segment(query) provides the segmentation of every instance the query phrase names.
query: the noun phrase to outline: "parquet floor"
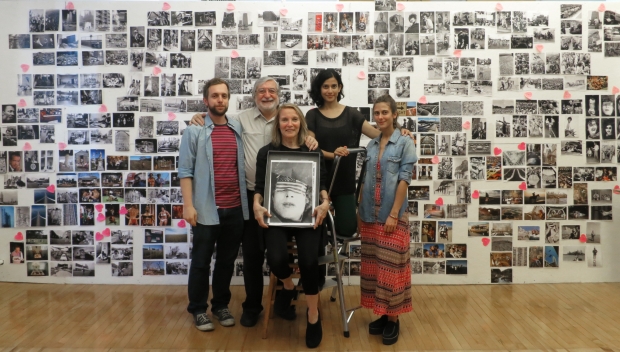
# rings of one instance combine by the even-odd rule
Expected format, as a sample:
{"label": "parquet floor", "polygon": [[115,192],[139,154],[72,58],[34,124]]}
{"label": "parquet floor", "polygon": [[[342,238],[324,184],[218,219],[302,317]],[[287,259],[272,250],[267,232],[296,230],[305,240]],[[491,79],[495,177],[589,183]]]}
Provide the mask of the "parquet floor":
{"label": "parquet floor", "polygon": [[[620,351],[620,283],[576,284],[419,286],[413,286],[414,312],[401,316],[401,334],[398,344],[383,347],[379,336],[368,336],[367,325],[374,317],[368,310],[360,310],[350,319],[351,338],[343,338],[337,303],[329,303],[328,292],[322,292],[324,338],[318,350],[325,351]],[[276,318],[270,321],[268,340],[260,339],[261,321],[255,328],[245,328],[238,324],[231,328],[224,328],[217,323],[214,332],[200,332],[193,327],[192,317],[186,311],[186,286],[82,285],[0,283],[0,352],[15,351],[106,351],[294,351],[305,350],[305,321],[301,315],[292,323]],[[233,297],[230,308],[237,320],[241,315],[241,303],[245,296],[243,286],[233,286]],[[345,290],[346,299],[353,304],[359,302],[359,287],[349,286]]]}

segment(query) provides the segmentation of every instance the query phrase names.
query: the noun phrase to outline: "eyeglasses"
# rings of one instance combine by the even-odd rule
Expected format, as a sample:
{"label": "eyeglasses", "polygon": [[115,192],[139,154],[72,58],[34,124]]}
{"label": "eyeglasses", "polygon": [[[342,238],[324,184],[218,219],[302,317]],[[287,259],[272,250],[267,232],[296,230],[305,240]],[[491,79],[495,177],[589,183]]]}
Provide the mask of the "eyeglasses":
{"label": "eyeglasses", "polygon": [[276,94],[277,92],[277,90],[272,88],[268,89],[262,88],[260,89],[258,89],[257,92],[262,95],[268,92],[271,94]]}

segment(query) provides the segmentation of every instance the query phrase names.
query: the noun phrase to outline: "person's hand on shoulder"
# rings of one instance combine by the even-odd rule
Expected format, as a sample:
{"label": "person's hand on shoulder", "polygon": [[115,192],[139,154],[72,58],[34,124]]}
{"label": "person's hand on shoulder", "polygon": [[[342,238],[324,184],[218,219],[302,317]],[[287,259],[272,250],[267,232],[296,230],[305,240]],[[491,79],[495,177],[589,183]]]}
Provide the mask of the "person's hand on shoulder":
{"label": "person's hand on shoulder", "polygon": [[312,136],[308,135],[305,139],[305,143],[306,147],[308,147],[309,150],[312,151],[318,148],[318,141]]}
{"label": "person's hand on shoulder", "polygon": [[204,126],[206,113],[198,113],[194,115],[193,115],[191,121],[190,119],[189,125],[191,125]]}

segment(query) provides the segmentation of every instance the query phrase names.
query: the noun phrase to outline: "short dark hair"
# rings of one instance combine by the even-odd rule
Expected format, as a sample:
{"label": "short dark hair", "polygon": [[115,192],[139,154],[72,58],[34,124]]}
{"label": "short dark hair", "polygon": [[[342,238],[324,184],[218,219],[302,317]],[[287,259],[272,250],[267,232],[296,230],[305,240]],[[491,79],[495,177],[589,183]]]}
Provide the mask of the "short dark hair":
{"label": "short dark hair", "polygon": [[335,78],[341,88],[336,101],[339,101],[345,97],[343,91],[343,85],[342,80],[340,74],[336,70],[332,69],[326,69],[320,71],[312,82],[311,87],[309,94],[311,98],[318,107],[323,106],[325,102],[321,94],[321,88],[323,84],[327,79],[331,78]]}
{"label": "short dark hair", "polygon": [[214,78],[206,82],[203,88],[203,98],[207,98],[208,96],[208,91],[211,86],[222,84],[225,84],[227,88],[229,96],[230,96],[230,88],[228,82],[220,78]]}
{"label": "short dark hair", "polygon": [[410,15],[409,15],[408,19],[410,22],[412,18],[416,19],[417,21],[417,16],[416,14],[412,14]]}

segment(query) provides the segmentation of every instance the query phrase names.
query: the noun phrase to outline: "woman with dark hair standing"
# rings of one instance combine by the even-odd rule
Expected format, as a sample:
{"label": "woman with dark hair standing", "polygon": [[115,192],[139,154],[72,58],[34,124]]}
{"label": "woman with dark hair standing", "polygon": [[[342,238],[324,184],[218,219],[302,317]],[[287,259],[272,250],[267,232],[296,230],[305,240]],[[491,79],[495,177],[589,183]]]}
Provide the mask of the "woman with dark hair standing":
{"label": "woman with dark hair standing", "polygon": [[410,241],[407,207],[407,192],[414,165],[417,160],[415,147],[410,138],[402,136],[398,132],[396,101],[388,95],[383,95],[376,100],[373,109],[373,115],[381,134],[368,143],[368,167],[364,180],[365,187],[362,192],[359,210],[362,260],[361,271],[361,303],[363,307],[373,309],[373,313],[382,316],[369,324],[369,335],[382,335],[384,345],[396,344],[399,334],[399,315],[412,310],[411,291]]}
{"label": "woman with dark hair standing", "polygon": [[[331,182],[333,176],[331,172],[333,161],[336,155],[343,157],[349,155],[348,148],[358,148],[361,134],[373,139],[380,135],[380,131],[374,128],[357,109],[341,104],[340,100],[344,98],[342,80],[340,74],[333,69],[327,69],[319,72],[311,84],[310,96],[319,109],[311,109],[306,114],[307,127],[314,135],[323,154],[329,175],[327,179]],[[330,197],[336,213],[335,225],[337,234],[344,236],[352,236],[356,231],[356,207],[354,194],[356,186],[355,178],[356,170],[356,161],[355,157],[341,159],[338,172],[339,177],[335,180]],[[402,134],[409,134],[409,130],[403,129]]]}
{"label": "woman with dark hair standing", "polygon": [[[311,84],[310,96],[319,109],[311,109],[306,114],[308,129],[314,134],[325,159],[326,167],[329,172],[328,179],[330,183],[333,177],[332,170],[333,161],[336,155],[343,157],[349,155],[348,148],[358,148],[362,133],[371,138],[379,136],[380,132],[371,125],[357,109],[343,105],[339,101],[344,98],[342,80],[340,74],[333,69],[327,69],[319,72]],[[336,233],[345,236],[352,236],[356,231],[355,213],[356,209],[354,193],[356,185],[355,181],[356,161],[354,156],[341,159],[338,172],[339,177],[335,181],[332,189],[331,200],[336,212]]]}

